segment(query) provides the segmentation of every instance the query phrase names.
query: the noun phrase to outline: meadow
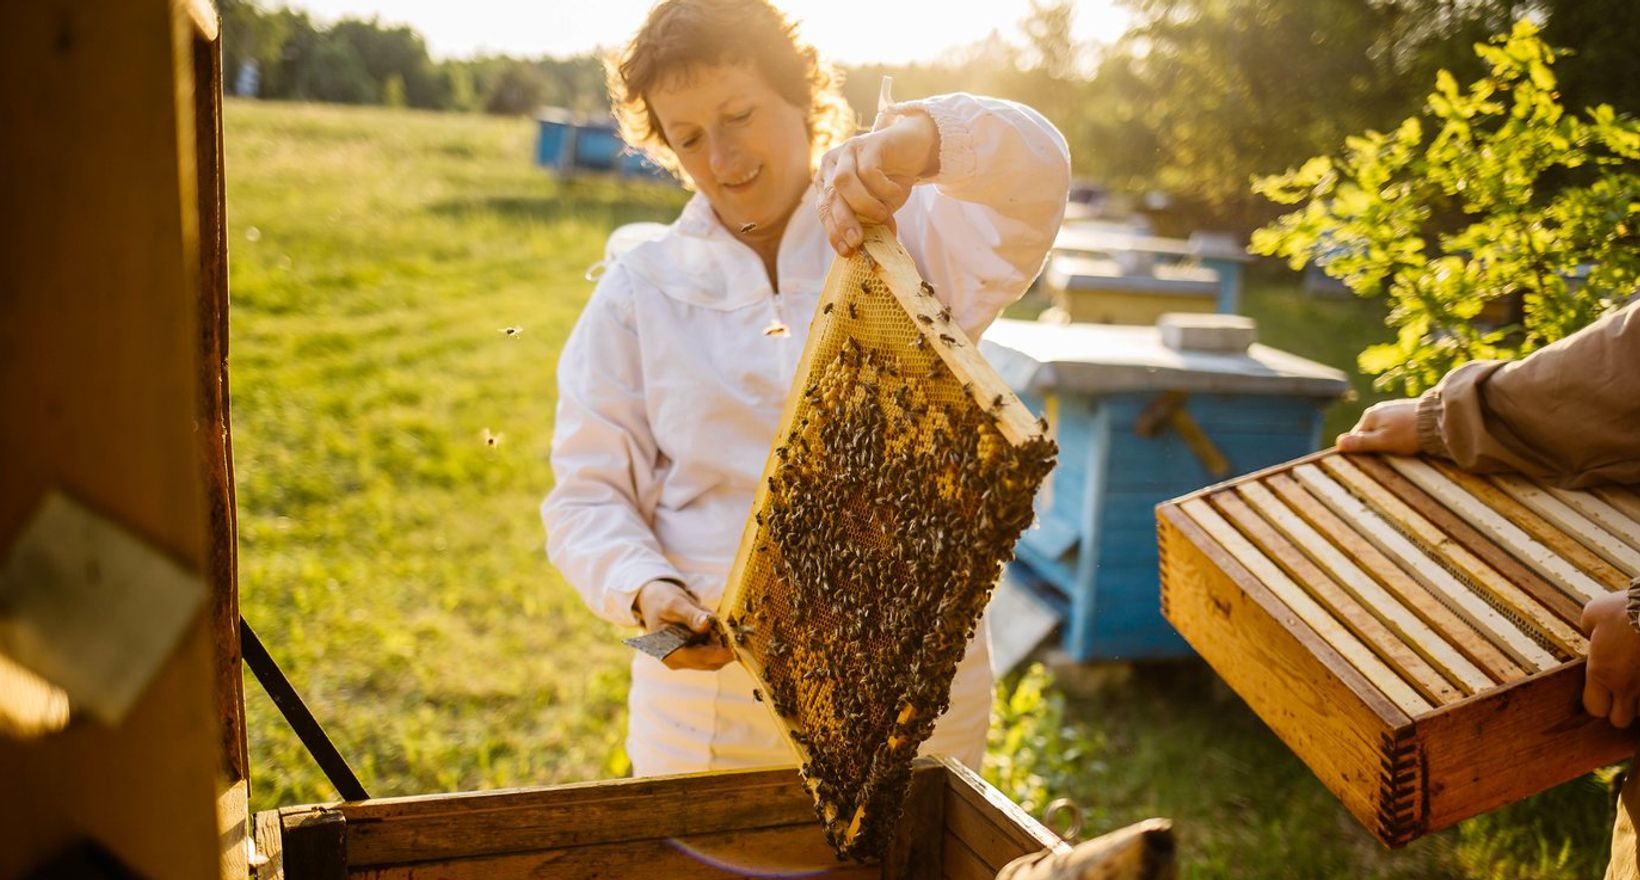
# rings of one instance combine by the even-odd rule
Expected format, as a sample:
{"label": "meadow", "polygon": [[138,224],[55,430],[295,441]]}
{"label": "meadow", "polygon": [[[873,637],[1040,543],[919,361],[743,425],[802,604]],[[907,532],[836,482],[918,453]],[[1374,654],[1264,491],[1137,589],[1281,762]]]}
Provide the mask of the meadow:
{"label": "meadow", "polygon": [[[675,217],[685,194],[664,186],[591,179],[560,181],[529,164],[534,127],[526,120],[383,109],[229,101],[226,125],[230,250],[232,399],[242,610],[376,797],[620,777],[629,770],[623,752],[628,651],[617,628],[595,619],[545,559],[537,506],[552,483],[548,462],[558,353],[593,285],[585,277],[616,225]],[[1596,877],[1603,863],[1610,802],[1603,779],[1589,779],[1390,853],[1373,841],[1262,724],[1200,663],[1178,663],[1015,675],[1002,689],[987,774],[1028,805],[1069,794],[1087,810],[1089,835],[1153,814],[1176,819],[1184,877]],[[1264,341],[1353,371],[1354,352],[1385,337],[1382,307],[1353,299],[1307,299],[1286,273],[1257,271],[1246,296]],[[253,810],[336,796],[263,693],[247,683]],[[1374,395],[1357,377],[1358,396],[1328,412],[1328,433],[1346,428]]]}

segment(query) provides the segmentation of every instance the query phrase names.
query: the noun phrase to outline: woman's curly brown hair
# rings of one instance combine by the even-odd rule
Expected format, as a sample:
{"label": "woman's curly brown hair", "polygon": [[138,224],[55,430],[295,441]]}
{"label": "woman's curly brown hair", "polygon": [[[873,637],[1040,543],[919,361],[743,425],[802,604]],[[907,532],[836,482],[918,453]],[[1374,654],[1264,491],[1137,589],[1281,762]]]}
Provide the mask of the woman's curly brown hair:
{"label": "woman's curly brown hair", "polygon": [[786,102],[803,109],[811,147],[811,169],[823,153],[855,132],[855,117],[841,94],[841,75],[810,45],[799,38],[796,25],[765,0],[664,0],[652,9],[646,21],[623,51],[604,60],[613,113],[624,139],[692,188],[647,99],[649,92],[674,76],[688,76],[693,68],[728,63],[749,63]]}

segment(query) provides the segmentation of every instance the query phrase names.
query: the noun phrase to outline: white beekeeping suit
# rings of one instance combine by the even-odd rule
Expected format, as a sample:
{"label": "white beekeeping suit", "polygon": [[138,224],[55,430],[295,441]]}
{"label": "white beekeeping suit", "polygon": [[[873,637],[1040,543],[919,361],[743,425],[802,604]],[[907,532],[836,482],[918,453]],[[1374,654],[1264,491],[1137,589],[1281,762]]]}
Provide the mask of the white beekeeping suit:
{"label": "white beekeeping suit", "polygon": [[[720,224],[706,199],[697,193],[667,232],[619,256],[601,279],[562,352],[552,462],[556,485],[541,506],[549,556],[596,614],[620,624],[636,625],[633,602],[644,583],[663,578],[679,580],[710,610],[719,603],[834,252],[817,217],[812,186],[785,228],[777,256],[778,293],[772,288],[762,260]],[[896,105],[890,112],[921,110],[934,119],[940,139],[938,176],[917,187],[895,216],[900,241],[972,340],[1027,289],[1042,265],[1063,217],[1069,182],[1069,154],[1062,136],[1034,110],[1011,102],[959,94]],[[753,701],[751,676],[735,662],[715,672],[672,670],[640,652],[633,658],[627,750],[638,776],[781,764],[795,761],[766,708]],[[992,686],[983,624],[956,672],[949,709],[922,750],[954,755],[974,768],[981,766]],[[790,336],[764,334],[776,320],[789,327]]]}

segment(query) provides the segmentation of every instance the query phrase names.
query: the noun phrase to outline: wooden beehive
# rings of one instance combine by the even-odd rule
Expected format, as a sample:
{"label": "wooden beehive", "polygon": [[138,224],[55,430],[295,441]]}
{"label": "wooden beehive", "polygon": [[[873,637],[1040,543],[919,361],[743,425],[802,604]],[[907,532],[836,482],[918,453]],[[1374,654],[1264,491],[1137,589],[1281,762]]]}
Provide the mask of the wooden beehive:
{"label": "wooden beehive", "polygon": [[1633,753],[1635,737],[1583,712],[1580,705],[1587,643],[1577,628],[1582,604],[1603,592],[1624,588],[1640,570],[1640,495],[1624,487],[1565,492],[1513,475],[1476,476],[1434,459],[1323,452],[1159,505],[1163,610],[1169,621],[1374,835],[1392,847],[1576,777]]}
{"label": "wooden beehive", "polygon": [[981,357],[891,233],[873,227],[859,253],[833,262],[718,614],[724,638],[760,685],[760,695],[797,752],[819,816],[840,855],[880,856],[904,798],[912,759],[947,704],[951,681],[1014,542],[1033,517],[1032,496],[1053,463],[1054,446],[1032,415]]}
{"label": "wooden beehive", "polygon": [[528,789],[397,798],[281,808],[256,815],[257,850],[269,859],[257,872],[259,880],[360,877],[381,880],[427,876],[450,880],[523,878],[662,877],[672,880],[754,876],[989,880],[1012,859],[1047,849],[1062,853],[1068,846],[959,762],[925,757],[914,764],[906,807],[880,863],[839,863],[813,813],[811,800],[794,769],[727,771],[670,777],[618,780]]}

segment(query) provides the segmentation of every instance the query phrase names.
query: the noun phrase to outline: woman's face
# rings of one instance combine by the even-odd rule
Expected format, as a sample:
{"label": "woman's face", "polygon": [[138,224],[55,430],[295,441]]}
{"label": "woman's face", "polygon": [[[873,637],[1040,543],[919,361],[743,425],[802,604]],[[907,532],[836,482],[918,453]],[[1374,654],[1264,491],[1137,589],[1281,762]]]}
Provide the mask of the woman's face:
{"label": "woman's face", "polygon": [[756,237],[756,231],[739,232],[748,223],[768,233],[782,228],[810,182],[810,146],[803,110],[784,100],[750,65],[725,64],[699,67],[663,83],[647,96],[667,141],[699,191],[704,194],[725,226],[743,237]]}

